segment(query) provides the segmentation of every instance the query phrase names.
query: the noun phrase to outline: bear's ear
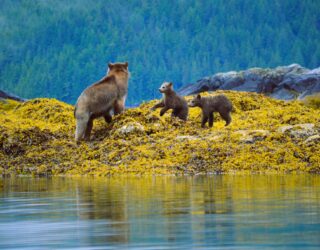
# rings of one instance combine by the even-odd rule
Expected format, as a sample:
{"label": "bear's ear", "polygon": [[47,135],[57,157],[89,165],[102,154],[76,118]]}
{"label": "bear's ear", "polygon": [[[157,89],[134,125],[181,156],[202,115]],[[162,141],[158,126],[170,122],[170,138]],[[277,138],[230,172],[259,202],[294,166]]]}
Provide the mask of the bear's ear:
{"label": "bear's ear", "polygon": [[128,62],[125,62],[124,64],[127,69],[128,66]]}
{"label": "bear's ear", "polygon": [[111,69],[114,65],[114,63],[113,65],[110,61],[108,64],[109,69]]}
{"label": "bear's ear", "polygon": [[199,93],[197,96],[197,99],[201,99],[201,95]]}

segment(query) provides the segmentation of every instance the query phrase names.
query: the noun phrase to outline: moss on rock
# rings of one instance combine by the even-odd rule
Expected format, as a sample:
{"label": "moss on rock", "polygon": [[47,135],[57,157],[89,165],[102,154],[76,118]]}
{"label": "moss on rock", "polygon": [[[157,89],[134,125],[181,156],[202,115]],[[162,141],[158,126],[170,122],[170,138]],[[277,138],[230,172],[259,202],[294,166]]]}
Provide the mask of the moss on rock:
{"label": "moss on rock", "polygon": [[[214,94],[224,93],[232,102],[234,107],[231,126],[224,127],[224,121],[216,114],[213,128],[202,129],[200,126],[201,110],[197,108],[191,108],[188,122],[184,122],[176,118],[171,118],[169,113],[160,118],[159,111],[150,111],[156,101],[144,102],[140,107],[129,109],[115,117],[109,125],[102,119],[95,120],[91,142],[83,142],[78,145],[74,142],[75,123],[72,106],[53,99],[35,99],[22,103],[0,101],[0,174],[24,174],[47,175],[69,174],[73,175],[154,174],[215,173],[240,171],[269,172],[320,172],[320,145],[314,140],[305,141],[312,136],[318,138],[320,127],[320,110],[308,107],[299,101],[286,102],[272,99],[256,93],[225,91],[218,91]],[[312,133],[302,131],[304,124],[312,124]],[[283,131],[284,126],[297,129]],[[291,136],[298,131],[300,136]]]}

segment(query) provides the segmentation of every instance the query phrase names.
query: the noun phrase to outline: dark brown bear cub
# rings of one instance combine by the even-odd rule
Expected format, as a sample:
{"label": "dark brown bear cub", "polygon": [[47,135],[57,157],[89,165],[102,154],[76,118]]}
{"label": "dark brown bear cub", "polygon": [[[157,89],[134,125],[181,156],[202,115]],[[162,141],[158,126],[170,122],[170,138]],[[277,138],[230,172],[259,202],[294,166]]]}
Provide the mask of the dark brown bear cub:
{"label": "dark brown bear cub", "polygon": [[213,112],[218,112],[222,118],[226,121],[226,125],[225,126],[229,125],[231,121],[231,117],[230,113],[232,110],[232,104],[229,99],[225,96],[224,95],[220,95],[208,97],[202,97],[199,93],[194,99],[189,102],[189,106],[192,107],[200,107],[202,110],[202,121],[201,125],[203,129],[208,120],[209,126],[210,127],[214,126],[213,125]]}
{"label": "dark brown bear cub", "polygon": [[161,111],[160,112],[160,116],[161,116],[167,111],[170,109],[173,109],[171,116],[173,117],[177,117],[185,121],[187,120],[188,114],[188,105],[184,98],[176,94],[174,90],[173,89],[173,84],[170,82],[164,82],[159,89],[159,91],[163,94],[163,98],[161,102],[157,104],[153,107],[150,109],[154,110],[160,107],[162,107]]}

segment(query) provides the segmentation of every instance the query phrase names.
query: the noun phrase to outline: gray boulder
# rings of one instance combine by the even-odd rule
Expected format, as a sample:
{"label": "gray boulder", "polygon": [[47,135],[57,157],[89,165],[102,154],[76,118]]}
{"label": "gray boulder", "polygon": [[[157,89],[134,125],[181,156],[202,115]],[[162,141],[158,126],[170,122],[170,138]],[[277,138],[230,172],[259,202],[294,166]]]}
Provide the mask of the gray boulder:
{"label": "gray boulder", "polygon": [[7,92],[0,90],[0,99],[9,99],[21,102],[23,102],[27,100],[22,98]]}
{"label": "gray boulder", "polygon": [[307,123],[305,124],[287,125],[279,127],[278,130],[278,132],[290,135],[290,137],[295,138],[307,138],[311,136],[319,134],[315,128],[315,125],[312,123]]}
{"label": "gray boulder", "polygon": [[288,66],[281,66],[273,69],[253,68],[243,71],[235,72],[237,71],[232,71],[224,73],[218,73],[212,76],[203,78],[194,83],[189,84],[181,88],[178,92],[181,95],[189,95],[207,91],[214,91],[219,89],[224,90],[232,90],[262,93],[278,99],[289,100],[298,98],[301,99],[308,95],[310,95],[320,91],[320,67],[312,70],[303,67],[297,64],[293,64]]}
{"label": "gray boulder", "polygon": [[144,133],[145,129],[144,126],[137,122],[131,122],[127,124],[116,130],[116,134],[124,135],[133,134],[140,134]]}

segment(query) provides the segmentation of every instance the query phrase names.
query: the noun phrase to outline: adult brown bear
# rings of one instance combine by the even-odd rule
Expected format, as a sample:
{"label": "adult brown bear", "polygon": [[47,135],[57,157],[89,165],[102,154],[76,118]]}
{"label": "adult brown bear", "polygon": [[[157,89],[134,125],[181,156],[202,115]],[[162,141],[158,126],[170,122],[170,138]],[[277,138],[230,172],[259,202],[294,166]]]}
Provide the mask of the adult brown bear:
{"label": "adult brown bear", "polygon": [[78,141],[83,139],[89,141],[94,119],[100,117],[104,117],[106,122],[111,122],[112,118],[110,113],[112,109],[116,115],[124,111],[125,101],[127,95],[129,74],[127,61],[124,63],[109,63],[107,76],[85,89],[79,97],[75,106],[74,114],[76,119],[76,125],[75,140]]}

